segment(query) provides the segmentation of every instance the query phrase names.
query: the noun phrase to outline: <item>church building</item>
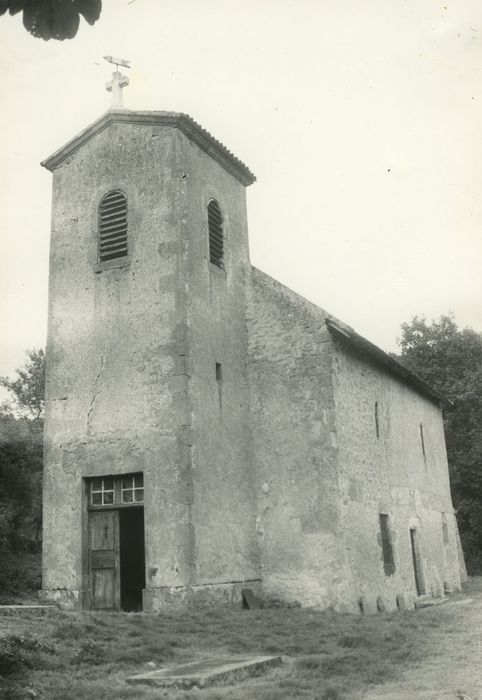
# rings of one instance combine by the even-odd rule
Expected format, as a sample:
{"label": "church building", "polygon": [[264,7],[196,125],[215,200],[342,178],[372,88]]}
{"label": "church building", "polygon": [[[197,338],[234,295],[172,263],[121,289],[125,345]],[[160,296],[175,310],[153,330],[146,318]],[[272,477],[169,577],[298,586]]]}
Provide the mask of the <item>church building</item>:
{"label": "church building", "polygon": [[249,588],[262,599],[347,611],[411,604],[420,595],[438,595],[460,586],[460,548],[451,496],[439,397],[427,384],[342,322],[252,266],[249,259],[245,188],[256,180],[246,165],[190,117],[182,113],[134,111],[115,106],[42,163],[53,175],[45,429],[43,597],[69,608],[155,611],[165,606],[215,601],[239,603],[242,589]]}

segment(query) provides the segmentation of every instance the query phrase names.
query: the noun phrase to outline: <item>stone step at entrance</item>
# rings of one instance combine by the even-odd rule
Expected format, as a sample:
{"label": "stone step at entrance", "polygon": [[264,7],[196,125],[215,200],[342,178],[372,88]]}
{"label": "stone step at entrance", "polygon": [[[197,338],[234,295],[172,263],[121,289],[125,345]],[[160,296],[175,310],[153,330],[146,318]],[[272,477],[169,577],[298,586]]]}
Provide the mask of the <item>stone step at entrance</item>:
{"label": "stone step at entrance", "polygon": [[21,615],[25,613],[42,615],[50,611],[59,609],[54,605],[47,605],[25,604],[20,604],[18,605],[13,604],[9,605],[0,605],[0,616],[17,615]]}
{"label": "stone step at entrance", "polygon": [[212,658],[201,661],[166,667],[155,671],[139,674],[126,678],[126,682],[130,684],[146,684],[155,686],[187,689],[195,687],[206,687],[228,681],[234,682],[249,677],[259,675],[277,666],[281,665],[282,661],[280,656],[246,656],[244,657],[232,657]]}
{"label": "stone step at entrance", "polygon": [[448,602],[450,598],[444,597],[440,597],[434,598],[429,595],[421,596],[415,599],[414,605],[416,609],[420,609],[442,604]]}

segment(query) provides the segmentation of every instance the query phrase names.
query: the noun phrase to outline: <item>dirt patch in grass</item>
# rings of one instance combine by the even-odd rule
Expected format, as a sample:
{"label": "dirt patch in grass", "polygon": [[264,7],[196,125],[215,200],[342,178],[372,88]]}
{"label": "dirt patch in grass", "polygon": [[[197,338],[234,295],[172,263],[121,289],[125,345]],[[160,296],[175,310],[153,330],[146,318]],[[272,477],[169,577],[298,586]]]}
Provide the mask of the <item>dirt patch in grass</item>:
{"label": "dirt patch in grass", "polygon": [[0,617],[0,698],[34,697],[55,700],[89,698],[104,700],[159,698],[159,689],[138,686],[134,689],[125,684],[125,677],[139,672],[217,655],[238,654],[281,654],[285,659],[284,665],[266,675],[231,686],[189,691],[169,691],[169,698],[176,700],[195,698],[201,700],[232,699],[279,700],[305,698],[316,700],[370,697],[378,688],[401,683],[407,672],[438,657],[449,639],[452,657],[462,664],[465,652],[461,616],[474,617],[474,605],[482,622],[482,586],[480,581],[469,589],[471,604],[451,603],[420,611],[369,616],[346,615],[295,608],[246,611],[239,609],[202,609],[186,612],[168,611],[158,614],[67,613],[55,610],[39,618],[24,612],[21,617]]}

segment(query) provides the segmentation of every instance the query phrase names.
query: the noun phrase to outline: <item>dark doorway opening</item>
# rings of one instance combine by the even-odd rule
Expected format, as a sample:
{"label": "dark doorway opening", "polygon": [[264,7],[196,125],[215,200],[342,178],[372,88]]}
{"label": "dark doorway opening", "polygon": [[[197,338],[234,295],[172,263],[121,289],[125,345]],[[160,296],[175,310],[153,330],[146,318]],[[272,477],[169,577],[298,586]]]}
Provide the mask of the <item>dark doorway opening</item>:
{"label": "dark doorway opening", "polygon": [[130,507],[119,510],[120,548],[120,587],[121,609],[125,611],[142,611],[142,592],[145,587],[145,559],[144,536],[144,507]]}
{"label": "dark doorway opening", "polygon": [[415,528],[410,528],[410,535],[412,555],[414,572],[415,582],[417,594],[419,596],[424,595],[425,591],[420,563],[419,553],[418,549],[417,532]]}

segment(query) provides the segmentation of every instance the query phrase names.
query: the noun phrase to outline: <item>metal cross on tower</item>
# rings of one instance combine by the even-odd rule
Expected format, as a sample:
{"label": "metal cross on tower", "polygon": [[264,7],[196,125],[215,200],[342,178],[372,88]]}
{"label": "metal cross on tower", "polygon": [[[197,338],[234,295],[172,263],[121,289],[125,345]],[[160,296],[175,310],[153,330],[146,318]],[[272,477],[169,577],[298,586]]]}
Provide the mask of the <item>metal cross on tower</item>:
{"label": "metal cross on tower", "polygon": [[129,61],[111,56],[104,56],[103,58],[110,63],[115,65],[116,69],[112,76],[112,80],[106,83],[106,90],[112,93],[112,97],[111,108],[123,108],[123,94],[122,89],[129,84],[129,78],[126,76],[121,74],[118,69],[119,65],[127,68],[131,67]]}

